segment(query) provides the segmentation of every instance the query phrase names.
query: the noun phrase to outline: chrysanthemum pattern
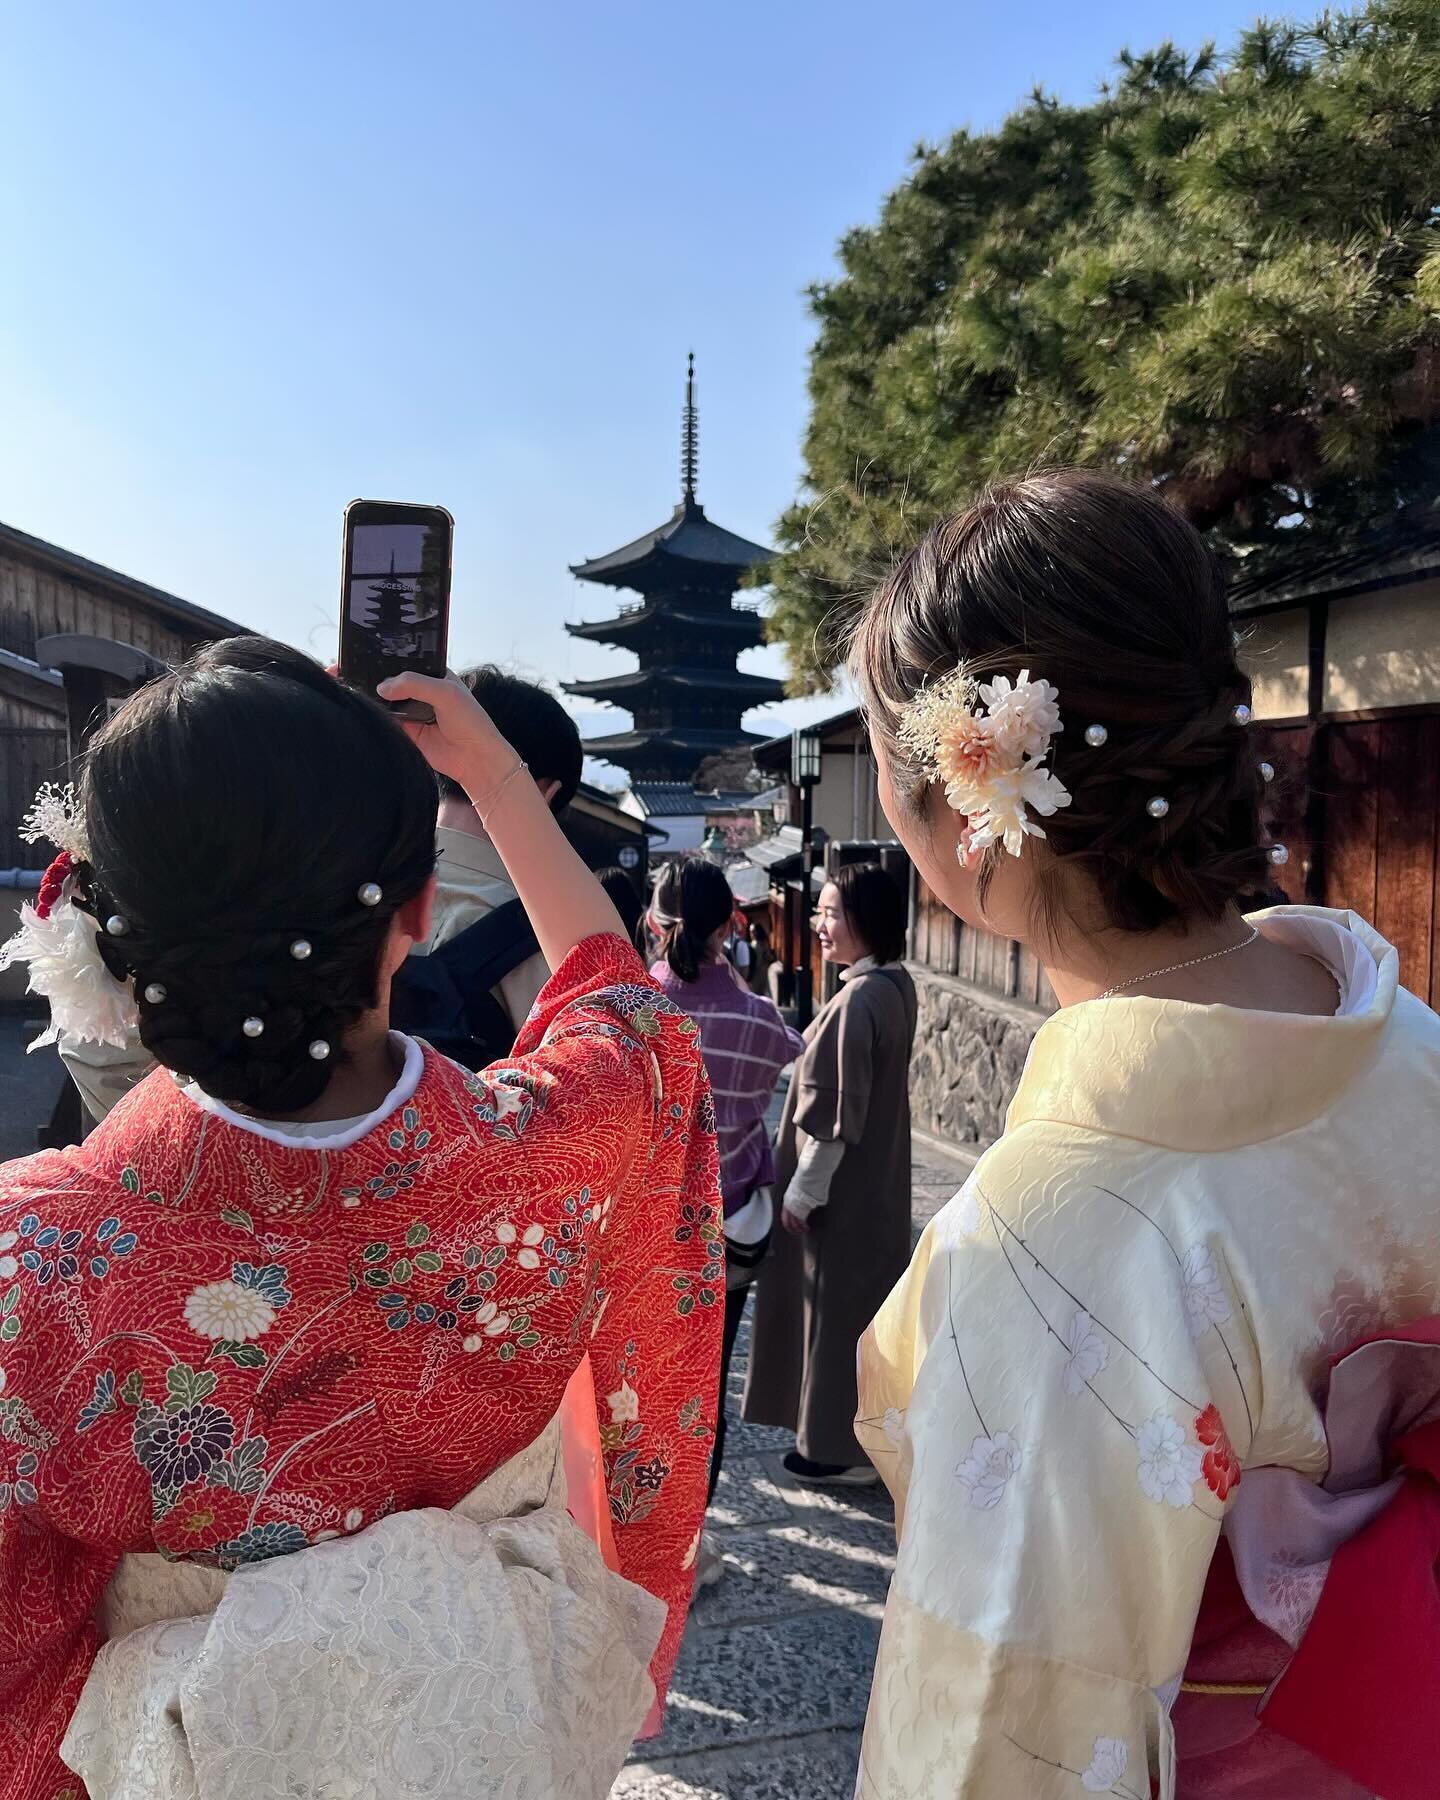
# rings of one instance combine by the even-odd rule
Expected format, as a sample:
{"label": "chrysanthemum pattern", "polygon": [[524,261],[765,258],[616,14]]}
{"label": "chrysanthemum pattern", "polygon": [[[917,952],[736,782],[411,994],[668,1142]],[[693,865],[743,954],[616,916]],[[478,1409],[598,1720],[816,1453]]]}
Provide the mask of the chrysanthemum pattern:
{"label": "chrysanthemum pattern", "polygon": [[[148,1082],[76,1151],[43,1154],[4,1171],[0,1291],[0,1561],[0,1663],[27,1671],[7,1692],[0,1747],[13,1800],[49,1800],[67,1781],[54,1751],[86,1672],[85,1632],[114,1556],[79,1546],[124,1544],[227,1569],[298,1550],[411,1505],[451,1505],[537,1438],[554,1414],[577,1358],[591,1354],[604,1430],[622,1435],[605,1457],[621,1571],[666,1602],[670,1614],[653,1670],[663,1688],[677,1650],[693,1573],[682,1566],[703,1517],[721,1306],[675,1309],[675,1281],[706,1288],[713,1247],[682,1215],[719,1207],[716,1152],[695,1036],[619,939],[595,939],[566,960],[504,1069],[475,1079],[432,1054],[405,1113],[346,1151],[291,1151],[219,1123],[159,1076]],[[83,1297],[85,1341],[80,1344],[58,1297]]]}

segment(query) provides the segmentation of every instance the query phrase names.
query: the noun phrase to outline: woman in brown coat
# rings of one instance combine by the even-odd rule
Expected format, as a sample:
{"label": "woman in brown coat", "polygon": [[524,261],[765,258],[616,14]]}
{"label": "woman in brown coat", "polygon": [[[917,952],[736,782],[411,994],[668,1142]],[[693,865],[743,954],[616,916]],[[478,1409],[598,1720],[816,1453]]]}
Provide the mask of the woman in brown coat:
{"label": "woman in brown coat", "polygon": [[821,891],[816,929],[825,961],[845,966],[840,990],[806,1030],[806,1051],[792,1076],[777,1148],[777,1188],[784,1196],[781,1233],[759,1279],[745,1418],[795,1430],[798,1449],[784,1459],[789,1474],[814,1485],[864,1485],[875,1475],[855,1436],[857,1342],[908,1263],[911,1246],[911,1161],[908,1068],[916,1021],[915,988],[902,965],[906,904],[899,884],[876,863],[844,867]]}

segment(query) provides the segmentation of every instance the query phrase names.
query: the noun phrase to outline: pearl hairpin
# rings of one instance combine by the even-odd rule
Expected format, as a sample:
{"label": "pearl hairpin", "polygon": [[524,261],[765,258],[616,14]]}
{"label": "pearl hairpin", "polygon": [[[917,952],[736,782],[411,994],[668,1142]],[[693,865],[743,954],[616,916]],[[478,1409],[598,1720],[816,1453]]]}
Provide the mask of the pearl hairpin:
{"label": "pearl hairpin", "polygon": [[1283,844],[1275,844],[1268,850],[1268,860],[1273,866],[1280,867],[1288,864],[1290,857],[1290,850]]}
{"label": "pearl hairpin", "polygon": [[303,938],[298,938],[291,944],[289,953],[294,960],[301,961],[308,959],[312,953],[312,947],[309,941]]}
{"label": "pearl hairpin", "polygon": [[1259,772],[1263,781],[1268,784],[1274,781],[1276,772],[1273,765],[1268,761],[1262,761],[1259,765]]}
{"label": "pearl hairpin", "polygon": [[119,937],[127,934],[129,930],[128,921],[121,915],[115,914],[106,919],[105,930],[108,935]]}
{"label": "pearl hairpin", "polygon": [[383,890],[379,884],[373,881],[368,881],[359,888],[357,897],[362,906],[373,907],[379,904],[383,897]]}
{"label": "pearl hairpin", "polygon": [[257,1016],[250,1016],[243,1021],[242,1028],[243,1034],[250,1039],[256,1039],[263,1035],[265,1028],[264,1020]]}
{"label": "pearl hairpin", "polygon": [[331,1053],[331,1045],[323,1039],[316,1039],[309,1044],[308,1053],[312,1059],[319,1061],[327,1060]]}
{"label": "pearl hairpin", "polygon": [[1244,703],[1239,703],[1232,710],[1232,720],[1235,725],[1243,727],[1250,724],[1253,716],[1251,707]]}
{"label": "pearl hairpin", "polygon": [[1170,803],[1166,797],[1157,795],[1150,798],[1146,804],[1146,811],[1151,818],[1157,820],[1165,818],[1170,810]]}
{"label": "pearl hairpin", "polygon": [[1095,723],[1087,727],[1084,733],[1084,740],[1087,746],[1094,748],[1104,747],[1108,740],[1108,730],[1103,724]]}
{"label": "pearl hairpin", "polygon": [[144,988],[144,998],[148,1004],[156,1006],[163,1004],[167,997],[167,989],[159,983],[151,983]]}

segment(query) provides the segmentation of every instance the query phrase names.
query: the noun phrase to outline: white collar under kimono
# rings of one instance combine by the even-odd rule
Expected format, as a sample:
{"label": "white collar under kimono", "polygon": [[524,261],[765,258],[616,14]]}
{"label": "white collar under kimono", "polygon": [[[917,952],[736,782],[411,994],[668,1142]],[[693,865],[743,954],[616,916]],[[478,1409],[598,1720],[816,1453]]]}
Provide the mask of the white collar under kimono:
{"label": "white collar under kimono", "polygon": [[897,967],[895,962],[882,962],[872,955],[866,954],[841,971],[839,976],[840,982],[847,982],[854,978],[872,971]]}

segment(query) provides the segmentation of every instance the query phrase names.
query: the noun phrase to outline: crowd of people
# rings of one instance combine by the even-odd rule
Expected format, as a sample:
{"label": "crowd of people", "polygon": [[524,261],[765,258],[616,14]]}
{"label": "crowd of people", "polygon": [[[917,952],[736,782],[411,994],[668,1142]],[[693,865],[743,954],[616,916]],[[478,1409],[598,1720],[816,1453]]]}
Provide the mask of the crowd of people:
{"label": "crowd of people", "polygon": [[[961,919],[1029,946],[1055,990],[1000,1138],[911,1254],[908,1067],[917,1018],[901,885],[877,864],[839,866],[817,896],[815,934],[840,981],[802,1037],[768,997],[773,950],[704,857],[671,859],[643,898],[622,871],[589,872],[559,822],[580,775],[579,737],[551,696],[498,670],[388,682],[381,697],[424,701],[435,722],[403,722],[282,644],[233,638],[146,685],[95,733],[75,796],[48,793],[33,820],[57,854],[16,943],[96,1126],[81,1144],[0,1168],[0,1743],[14,1800],[197,1800],[404,1793],[420,1800],[605,1796],[633,1739],[657,1731],[693,1591],[724,1576],[703,1522],[722,1467],[729,1368],[751,1289],[756,1292],[745,1416],[795,1431],[788,1476],[821,1487],[886,1481],[900,1536],[858,1779],[861,1799],[1114,1793],[1128,1800],[1415,1800],[1434,1791],[1433,1701],[1440,1678],[1440,1237],[1433,1222],[1440,1023],[1400,985],[1395,952],[1365,920],[1309,907],[1242,911],[1285,858],[1262,822],[1271,769],[1256,750],[1219,567],[1199,536],[1153,492],[1063,470],[998,485],[906,555],[863,612],[850,650],[889,823],[930,890]],[[778,1139],[766,1116],[789,1068]]]}

